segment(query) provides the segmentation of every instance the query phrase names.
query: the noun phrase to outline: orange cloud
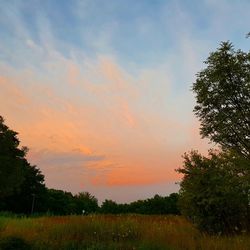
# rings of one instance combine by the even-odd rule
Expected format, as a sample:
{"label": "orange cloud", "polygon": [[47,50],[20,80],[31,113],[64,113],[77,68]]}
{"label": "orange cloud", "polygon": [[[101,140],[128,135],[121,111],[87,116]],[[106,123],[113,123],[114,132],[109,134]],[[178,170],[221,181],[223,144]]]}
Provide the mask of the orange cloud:
{"label": "orange cloud", "polygon": [[160,183],[174,182],[178,180],[179,176],[171,171],[167,170],[167,165],[165,169],[161,167],[149,168],[145,166],[131,165],[133,166],[126,166],[114,168],[109,171],[100,173],[95,176],[91,179],[91,183],[96,186],[131,186],[150,185]]}
{"label": "orange cloud", "polygon": [[117,64],[114,63],[110,58],[106,57],[101,57],[99,58],[100,62],[100,71],[106,79],[110,81],[113,86],[121,91],[127,88],[128,86],[128,79],[125,79],[129,77],[123,73],[121,69],[119,68]]}
{"label": "orange cloud", "polygon": [[23,91],[18,85],[18,83],[15,83],[13,80],[6,77],[0,75],[0,86],[1,90],[0,95],[1,93],[1,98],[3,105],[4,105],[6,101],[8,102],[12,102],[12,104],[16,106],[19,105],[26,105],[29,103],[29,99],[24,95]]}
{"label": "orange cloud", "polygon": [[114,172],[109,176],[108,175],[107,184],[109,186],[118,186],[123,185],[127,186],[134,185],[148,185],[165,182],[168,182],[176,180],[169,176],[168,175],[165,171],[158,173],[159,169],[155,170],[156,171],[155,173],[153,169],[145,169],[145,166],[141,167],[135,166],[132,167],[134,168],[123,168],[118,170]]}
{"label": "orange cloud", "polygon": [[[8,125],[11,120],[11,127],[19,132],[22,143],[30,148],[29,158],[33,164],[38,163],[46,177],[46,182],[51,186],[80,191],[83,184],[86,188],[92,185],[96,187],[140,186],[160,183],[173,182],[180,178],[174,170],[182,164],[181,155],[194,145],[200,148],[206,148],[206,143],[200,143],[197,125],[192,119],[186,121],[182,116],[182,112],[176,104],[182,103],[177,97],[172,104],[159,86],[157,91],[153,82],[161,82],[165,75],[162,69],[139,72],[137,77],[133,77],[119,66],[111,57],[100,56],[97,61],[88,61],[81,65],[72,59],[67,59],[53,55],[44,68],[45,73],[28,70],[18,72],[10,67],[0,79],[1,90],[0,95],[1,109]],[[96,156],[104,156],[95,161],[90,160]],[[165,84],[164,90],[171,91]],[[47,160],[42,160],[47,155]],[[167,97],[170,93],[166,92]]]}
{"label": "orange cloud", "polygon": [[135,121],[134,117],[133,117],[131,112],[127,103],[123,103],[122,106],[122,113],[129,127],[133,128],[135,125]]}

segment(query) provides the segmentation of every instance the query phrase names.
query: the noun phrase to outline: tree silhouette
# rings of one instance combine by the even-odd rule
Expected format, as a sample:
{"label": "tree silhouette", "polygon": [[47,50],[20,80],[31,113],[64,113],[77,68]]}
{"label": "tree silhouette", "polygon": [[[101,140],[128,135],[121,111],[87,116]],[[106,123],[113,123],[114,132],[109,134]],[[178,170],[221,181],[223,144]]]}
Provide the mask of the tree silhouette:
{"label": "tree silhouette", "polygon": [[19,148],[19,144],[20,142],[17,136],[18,133],[8,128],[8,126],[4,124],[4,120],[2,116],[0,116],[0,198],[3,198],[11,194],[14,190],[19,188],[22,183],[24,179],[24,170],[26,162],[25,157],[28,148]]}
{"label": "tree silhouette", "polygon": [[231,153],[227,152],[216,152],[210,151],[208,158],[201,155],[196,151],[191,151],[191,154],[184,154],[184,167],[177,170],[184,175],[181,185],[179,202],[181,207],[182,213],[193,220],[198,226],[201,229],[211,233],[226,233],[239,232],[246,229],[248,225],[247,219],[248,207],[249,209],[248,198],[249,188],[246,184],[250,182],[249,175],[246,181],[244,173],[245,167],[249,166],[247,160]]}
{"label": "tree silhouette", "polygon": [[220,144],[223,148],[237,151],[240,154],[249,159],[250,159],[250,52],[246,53],[240,50],[235,51],[232,44],[228,42],[223,42],[218,50],[214,52],[212,52],[206,61],[207,67],[197,74],[196,82],[193,85],[193,90],[196,95],[196,101],[197,103],[194,109],[195,113],[201,122],[201,127],[200,132],[203,137],[207,137],[212,141]]}
{"label": "tree silhouette", "polygon": [[223,42],[219,48],[214,53],[213,51],[205,62],[207,67],[198,73],[196,81],[193,85],[193,90],[196,95],[196,104],[194,111],[201,123],[201,127],[200,132],[203,137],[208,137],[211,141],[220,145],[221,152],[217,154],[210,152],[208,157],[203,157],[197,152],[192,151],[190,154],[184,154],[184,166],[177,170],[184,175],[181,183],[180,198],[181,211],[188,217],[193,219],[200,228],[208,232],[225,233],[240,232],[241,229],[248,230],[250,226],[250,52],[246,53],[240,50],[235,51],[230,42]]}

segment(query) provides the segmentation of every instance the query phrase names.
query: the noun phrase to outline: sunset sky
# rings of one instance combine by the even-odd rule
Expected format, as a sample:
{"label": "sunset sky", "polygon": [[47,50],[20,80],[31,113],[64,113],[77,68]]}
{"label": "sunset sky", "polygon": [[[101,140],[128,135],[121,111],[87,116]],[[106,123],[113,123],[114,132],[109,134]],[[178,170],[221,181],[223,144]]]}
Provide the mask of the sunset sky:
{"label": "sunset sky", "polygon": [[37,165],[45,176],[46,186],[73,192],[88,191],[102,201],[106,199],[112,199],[118,202],[127,202],[151,197],[157,193],[164,196],[177,191],[181,176],[176,173],[175,169],[182,166],[182,154],[195,148],[204,153],[215,144],[210,144],[199,136],[199,123],[192,111],[196,100],[190,89],[196,73],[206,66],[203,63],[211,51],[215,50],[221,41],[229,40],[238,48],[249,51],[250,40],[244,37],[250,30],[250,1],[216,0],[195,1],[191,0],[78,0],[36,0],[30,1],[0,0],[0,113],[9,127],[18,132],[22,145],[29,147],[28,159],[33,164]]}

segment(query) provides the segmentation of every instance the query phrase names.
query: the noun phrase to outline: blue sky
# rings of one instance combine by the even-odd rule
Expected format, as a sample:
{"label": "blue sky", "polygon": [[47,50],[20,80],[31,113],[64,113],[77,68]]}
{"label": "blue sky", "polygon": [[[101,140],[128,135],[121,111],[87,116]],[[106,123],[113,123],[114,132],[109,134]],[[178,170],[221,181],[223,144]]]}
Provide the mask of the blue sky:
{"label": "blue sky", "polygon": [[192,112],[195,101],[190,89],[196,73],[204,67],[203,62],[212,50],[216,49],[221,41],[230,40],[237,49],[249,50],[249,39],[244,38],[250,29],[250,1],[210,0],[198,1],[126,0],[40,1],[1,1],[0,6],[0,113],[11,127],[18,131],[22,142],[30,148],[29,159],[33,164],[37,164],[45,175],[47,186],[64,189],[75,193],[84,190],[90,191],[100,199],[109,198],[119,201],[128,201],[151,196],[155,193],[165,195],[179,189],[174,183],[181,179],[174,170],[182,164],[181,154],[193,148],[205,153],[211,145],[205,140],[200,140],[199,123]]}

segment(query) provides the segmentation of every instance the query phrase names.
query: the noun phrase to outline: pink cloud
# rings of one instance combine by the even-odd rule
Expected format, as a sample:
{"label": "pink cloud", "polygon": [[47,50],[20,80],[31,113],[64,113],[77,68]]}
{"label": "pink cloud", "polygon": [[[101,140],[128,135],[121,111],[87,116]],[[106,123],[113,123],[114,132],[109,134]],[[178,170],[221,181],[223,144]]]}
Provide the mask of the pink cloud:
{"label": "pink cloud", "polygon": [[[0,95],[1,111],[12,128],[18,131],[23,145],[27,145],[30,149],[29,157],[33,164],[37,164],[45,174],[48,185],[76,191],[81,190],[82,184],[86,187],[112,187],[138,185],[142,186],[177,181],[180,177],[174,170],[182,164],[181,154],[193,147],[197,147],[205,151],[207,144],[200,141],[198,130],[199,123],[191,119],[185,121],[182,116],[183,110],[179,109],[178,104],[183,102],[183,96],[177,97],[171,104],[170,100],[171,88],[167,85],[162,85],[166,91],[166,98],[160,88],[156,92],[153,80],[161,82],[164,75],[162,69],[144,70],[134,77],[124,70],[110,57],[100,56],[97,61],[88,61],[82,64],[72,59],[66,59],[61,56],[53,55],[50,63],[45,64],[44,73],[28,70],[18,72],[10,67],[0,78],[0,85],[2,89]],[[20,110],[24,110],[22,114],[17,115]],[[174,101],[175,107],[171,106]],[[59,166],[63,166],[63,171]]]}

